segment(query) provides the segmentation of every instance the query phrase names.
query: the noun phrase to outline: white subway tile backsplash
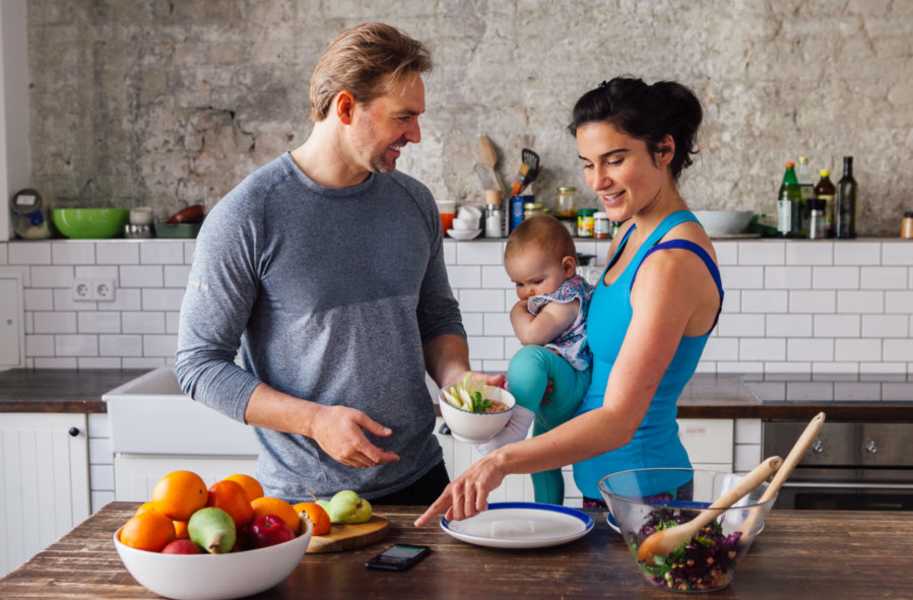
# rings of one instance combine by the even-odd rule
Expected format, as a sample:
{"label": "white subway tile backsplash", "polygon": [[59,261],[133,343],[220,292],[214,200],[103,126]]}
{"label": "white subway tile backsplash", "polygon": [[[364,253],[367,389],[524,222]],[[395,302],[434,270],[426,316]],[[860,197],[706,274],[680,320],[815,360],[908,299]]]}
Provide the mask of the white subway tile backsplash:
{"label": "white subway tile backsplash", "polygon": [[162,357],[140,357],[138,358],[126,357],[122,359],[123,369],[154,369],[159,367],[166,366],[166,359]]}
{"label": "white subway tile backsplash", "polygon": [[74,268],[71,266],[30,266],[31,286],[37,288],[71,288],[74,282]]}
{"label": "white subway tile backsplash", "polygon": [[861,363],[859,371],[863,376],[863,380],[866,375],[902,374],[906,374],[907,370],[907,365],[903,362],[882,362],[880,363]]}
{"label": "white subway tile backsplash", "polygon": [[121,333],[121,322],[120,313],[112,312],[82,312],[78,314],[78,327],[80,333]]}
{"label": "white subway tile backsplash", "polygon": [[34,322],[35,332],[39,334],[54,334],[77,333],[77,321],[75,312],[39,312],[34,314]]}
{"label": "white subway tile backsplash", "polygon": [[867,361],[869,362],[880,361],[882,357],[882,341],[877,339],[837,339],[835,342],[835,361]]}
{"label": "white subway tile backsplash", "polygon": [[159,265],[150,265],[146,266],[120,266],[120,285],[123,287],[162,287],[164,282],[163,273],[163,267]]}
{"label": "white subway tile backsplash", "polygon": [[54,335],[25,335],[26,349],[26,354],[31,357],[48,356],[54,356]]}
{"label": "white subway tile backsplash", "polygon": [[[137,357],[142,356],[142,336],[138,335],[99,335],[99,355],[105,356]],[[131,368],[125,362],[123,368]]]}
{"label": "white subway tile backsplash", "polygon": [[174,287],[185,288],[188,282],[190,267],[186,265],[168,265],[164,267],[165,273],[165,287]]}
{"label": "white subway tile backsplash", "polygon": [[166,333],[173,334],[177,334],[179,329],[180,313],[178,312],[167,312],[166,315]]}
{"label": "white subway tile backsplash", "polygon": [[812,373],[815,375],[831,376],[836,375],[856,375],[859,371],[859,365],[866,363],[844,362],[829,362],[823,361],[812,363]]}
{"label": "white subway tile backsplash", "polygon": [[154,289],[144,288],[142,291],[142,306],[143,310],[151,310],[155,311],[166,310],[180,310],[185,290],[183,288],[175,289],[168,288],[162,289]]}
{"label": "white subway tile backsplash", "polygon": [[739,344],[739,340],[735,338],[730,338],[711,337],[707,341],[702,357],[705,361],[728,360],[732,360],[738,356]]}
{"label": "white subway tile backsplash", "polygon": [[815,289],[859,289],[859,267],[845,266],[823,267],[813,267],[812,285]]}
{"label": "white subway tile backsplash", "polygon": [[39,369],[78,369],[78,362],[76,357],[62,357],[46,358],[38,357],[34,359],[34,368]]}
{"label": "white subway tile backsplash", "polygon": [[91,279],[111,279],[115,281],[115,285],[117,285],[118,279],[118,271],[116,266],[75,266],[75,274],[76,278]]}
{"label": "white subway tile backsplash", "polygon": [[913,264],[913,243],[906,241],[890,241],[882,244],[882,262],[886,265],[909,265]]}
{"label": "white subway tile backsplash", "polygon": [[796,241],[786,241],[786,265],[830,265],[834,263],[833,257],[834,251],[832,242],[816,242],[812,243]]}
{"label": "white subway tile backsplash", "polygon": [[35,333],[34,328],[34,312],[25,311],[24,314],[24,334],[31,334]]}
{"label": "white subway tile backsplash", "polygon": [[510,360],[522,347],[522,345],[516,337],[504,337],[504,359]]}
{"label": "white subway tile backsplash", "polygon": [[766,241],[762,242],[739,242],[739,265],[783,265],[785,262],[785,243],[780,241]]}
{"label": "white subway tile backsplash", "polygon": [[907,272],[907,267],[869,267],[861,270],[861,289],[906,289],[908,277]]}
{"label": "white subway tile backsplash", "polygon": [[505,373],[508,369],[509,361],[503,360],[484,360],[482,363],[482,368],[483,372],[492,373]]}
{"label": "white subway tile backsplash", "polygon": [[[722,306],[722,312],[727,313],[738,313],[741,309],[741,300],[743,292],[736,290],[725,290]],[[752,312],[758,312],[757,310]]]}
{"label": "white subway tile backsplash", "polygon": [[46,243],[26,242],[12,242],[8,244],[8,262],[12,265],[51,265],[51,256],[50,245]]}
{"label": "white subway tile backsplash", "polygon": [[[442,246],[445,264],[448,265],[456,264],[456,242],[445,239]],[[185,245],[185,264],[192,264],[192,250],[189,251]]]}
{"label": "white subway tile backsplash", "polygon": [[4,265],[8,264],[8,244],[0,242],[0,265]]}
{"label": "white subway tile backsplash", "polygon": [[461,266],[453,265],[446,268],[451,287],[455,289],[468,288],[476,288],[481,287],[481,267],[477,266]]}
{"label": "white subway tile backsplash", "polygon": [[819,339],[809,338],[807,339],[789,339],[787,342],[787,357],[789,361],[834,361],[834,341],[831,339]]}
{"label": "white subway tile backsplash", "polygon": [[760,419],[736,419],[735,424],[735,440],[737,444],[761,444],[761,423]]}
{"label": "white subway tile backsplash", "polygon": [[[486,288],[490,288],[511,289],[515,288],[515,284],[511,281],[504,268],[500,266],[481,266],[481,287]],[[476,286],[466,286],[469,287],[478,287]],[[448,270],[452,268],[448,266]]]}
{"label": "white subway tile backsplash", "polygon": [[908,323],[910,319],[907,315],[863,315],[862,320],[862,337],[869,338],[901,338],[906,337],[909,333]]}
{"label": "white subway tile backsplash", "polygon": [[137,311],[141,309],[141,291],[138,289],[133,289],[117,288],[114,301],[110,302],[102,302],[98,303],[98,310],[103,311]]}
{"label": "white subway tile backsplash", "polygon": [[885,312],[890,313],[894,313],[913,314],[913,291],[885,291]]}
{"label": "white subway tile backsplash", "polygon": [[459,302],[461,311],[466,312],[480,312],[505,311],[504,301],[505,295],[503,290],[479,290],[465,289],[459,291]]}
{"label": "white subway tile backsplash", "polygon": [[[165,324],[165,313],[148,311],[146,312],[126,312],[120,313],[121,319],[121,331],[126,334],[161,334],[166,333]],[[116,315],[118,313],[110,313]]]}
{"label": "white subway tile backsplash", "polygon": [[889,402],[913,402],[913,383],[906,382],[904,383],[889,383],[882,383],[882,390],[881,400]]}
{"label": "white subway tile backsplash", "polygon": [[35,289],[25,288],[24,295],[25,310],[30,311],[49,310],[53,310],[53,292],[49,289]]}
{"label": "white subway tile backsplash", "polygon": [[58,311],[66,310],[81,311],[92,311],[97,310],[97,303],[93,301],[74,301],[72,295],[72,290],[69,288],[57,288],[53,289],[54,309]]}
{"label": "white subway tile backsplash", "polygon": [[729,242],[713,241],[713,247],[716,254],[717,261],[719,265],[734,265],[738,264],[738,242]]}
{"label": "white subway tile backsplash", "polygon": [[55,336],[55,354],[58,356],[98,356],[98,337],[94,335],[77,335],[66,334]]}
{"label": "white subway tile backsplash", "polygon": [[836,291],[789,291],[789,311],[792,313],[831,313],[835,312],[836,298]]}
{"label": "white subway tile backsplash", "polygon": [[79,264],[86,265],[95,263],[95,246],[94,242],[73,241],[51,242],[52,258],[53,264],[70,264],[74,265]]}
{"label": "white subway tile backsplash", "polygon": [[716,363],[709,361],[700,361],[695,369],[695,373],[705,373],[714,374],[717,372],[716,367]]}
{"label": "white subway tile backsplash", "polygon": [[503,257],[503,243],[497,242],[482,242],[480,243],[462,243],[457,245],[457,263],[463,265],[501,265]]}
{"label": "white subway tile backsplash", "polygon": [[790,375],[796,374],[801,378],[805,378],[811,370],[811,362],[795,361],[789,361],[785,362],[764,362],[764,372],[769,374]]}
{"label": "white subway tile backsplash", "polygon": [[96,264],[105,265],[139,264],[139,251],[141,243],[107,242],[96,242]]}
{"label": "white subway tile backsplash", "polygon": [[788,293],[784,290],[745,290],[741,292],[741,311],[746,312],[769,313],[786,313],[788,309]]}
{"label": "white subway tile backsplash", "polygon": [[897,362],[901,361],[908,362],[913,362],[913,339],[905,339],[901,340],[889,339],[883,341],[883,360]]}
{"label": "white subway tile backsplash", "polygon": [[720,266],[722,283],[725,290],[736,289],[762,289],[764,286],[764,268],[757,266]]}
{"label": "white subway tile backsplash", "polygon": [[121,358],[117,357],[77,357],[77,368],[82,369],[121,369]]}
{"label": "white subway tile backsplash", "polygon": [[716,372],[720,374],[731,373],[745,373],[762,374],[764,371],[764,363],[760,362],[748,362],[726,361],[719,361],[715,363],[716,365]]}
{"label": "white subway tile backsplash", "polygon": [[768,337],[812,337],[812,315],[769,314],[766,318],[766,330],[764,334]]}
{"label": "white subway tile backsplash", "polygon": [[860,334],[860,315],[814,315],[814,336],[819,338],[830,337],[858,337]]}
{"label": "white subway tile backsplash", "polygon": [[489,336],[514,336],[514,331],[508,313],[485,313],[484,318],[484,335]]}
{"label": "white subway tile backsplash", "polygon": [[739,351],[738,355],[740,361],[781,361],[786,360],[786,340],[781,338],[741,338],[739,341]]}
{"label": "white subway tile backsplash", "polygon": [[468,336],[468,341],[470,356],[477,360],[482,359],[504,359],[504,338],[491,336]]}
{"label": "white subway tile backsplash", "polygon": [[796,266],[782,267],[773,266],[765,268],[765,283],[764,287],[767,289],[807,289],[811,288],[811,275],[812,271],[811,267],[801,266]]}
{"label": "white subway tile backsplash", "polygon": [[140,250],[140,264],[184,264],[184,243],[180,241],[156,241],[142,244]]}
{"label": "white subway tile backsplash", "polygon": [[727,337],[761,337],[765,335],[765,316],[762,314],[727,314],[725,313],[720,315],[717,327],[718,336]]}
{"label": "white subway tile backsplash", "polygon": [[834,263],[837,265],[877,265],[881,264],[881,243],[854,242],[841,241],[834,243]]}
{"label": "white subway tile backsplash", "polygon": [[484,335],[485,331],[484,332],[485,313],[476,313],[462,312],[462,320],[463,326],[468,336],[479,336]]}
{"label": "white subway tile backsplash", "polygon": [[787,401],[830,401],[834,399],[834,386],[832,382],[814,382],[788,381],[786,384],[786,397]]}
{"label": "white subway tile backsplash", "polygon": [[884,313],[884,292],[880,291],[837,291],[837,312],[842,313]]}
{"label": "white subway tile backsplash", "polygon": [[877,401],[881,395],[880,383],[860,382],[842,382],[834,386],[834,401],[851,401],[856,402]]}
{"label": "white subway tile backsplash", "polygon": [[743,472],[750,471],[761,462],[761,447],[759,443],[757,444],[736,444],[734,448],[734,470],[737,472]]}
{"label": "white subway tile backsplash", "polygon": [[149,357],[161,356],[162,357],[171,357],[175,355],[177,347],[177,336],[171,335],[143,335],[143,355]]}

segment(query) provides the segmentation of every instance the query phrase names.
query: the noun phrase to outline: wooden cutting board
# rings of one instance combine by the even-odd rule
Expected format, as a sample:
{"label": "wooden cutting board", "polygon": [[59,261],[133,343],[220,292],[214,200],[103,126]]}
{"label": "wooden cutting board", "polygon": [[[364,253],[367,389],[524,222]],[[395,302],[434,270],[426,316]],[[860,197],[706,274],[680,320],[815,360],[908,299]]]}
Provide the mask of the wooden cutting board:
{"label": "wooden cutting board", "polygon": [[359,524],[349,524],[333,525],[329,534],[321,536],[313,536],[307,550],[308,554],[346,551],[364,547],[382,540],[389,533],[390,524],[387,519],[374,515],[369,521]]}

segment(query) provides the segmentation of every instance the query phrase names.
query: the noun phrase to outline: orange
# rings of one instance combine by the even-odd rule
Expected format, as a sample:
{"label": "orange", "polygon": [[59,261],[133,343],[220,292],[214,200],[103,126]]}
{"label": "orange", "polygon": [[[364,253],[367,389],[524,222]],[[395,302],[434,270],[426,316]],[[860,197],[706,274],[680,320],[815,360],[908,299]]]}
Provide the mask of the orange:
{"label": "orange", "polygon": [[157,511],[153,502],[146,502],[139,506],[134,516],[137,516],[146,512],[153,511]]}
{"label": "orange", "polygon": [[159,552],[169,543],[175,539],[175,529],[171,520],[155,511],[149,511],[133,517],[125,524],[121,530],[119,538],[122,543],[128,546],[146,551]]}
{"label": "orange", "polygon": [[260,483],[254,478],[245,474],[232,474],[224,479],[237,482],[244,489],[250,502],[256,499],[264,496],[264,491]]}
{"label": "orange", "polygon": [[189,539],[189,536],[187,528],[187,521],[173,521],[174,529],[175,529],[176,539]]}
{"label": "orange", "polygon": [[253,518],[254,512],[246,493],[240,484],[230,480],[223,480],[212,485],[209,489],[207,506],[220,508],[230,515],[238,528],[247,523]]}
{"label": "orange", "polygon": [[315,502],[302,502],[294,505],[293,509],[300,514],[304,513],[306,518],[312,523],[312,534],[319,536],[328,534],[331,530],[331,523],[330,518],[326,511],[320,505]]}
{"label": "orange", "polygon": [[293,507],[283,500],[278,498],[270,497],[260,497],[251,502],[255,517],[263,515],[272,514],[278,517],[295,533],[299,532],[300,522],[300,517]]}
{"label": "orange", "polygon": [[167,474],[158,481],[153,490],[152,501],[158,511],[172,520],[187,521],[195,511],[207,505],[208,493],[204,481],[195,473],[188,471],[174,471]]}

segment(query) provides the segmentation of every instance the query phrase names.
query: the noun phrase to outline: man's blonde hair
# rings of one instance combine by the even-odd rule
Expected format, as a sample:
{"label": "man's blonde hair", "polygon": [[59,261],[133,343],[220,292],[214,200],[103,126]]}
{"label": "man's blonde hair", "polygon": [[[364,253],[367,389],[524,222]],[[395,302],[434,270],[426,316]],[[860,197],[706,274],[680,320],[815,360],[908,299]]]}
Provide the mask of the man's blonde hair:
{"label": "man's blonde hair", "polygon": [[432,67],[430,53],[422,43],[408,36],[391,26],[383,23],[372,22],[362,24],[342,32],[333,40],[316,65],[310,81],[309,96],[311,107],[311,115],[314,121],[321,121],[328,116],[333,98],[343,90],[349,91],[359,103],[368,103],[385,92],[388,85],[394,85],[410,74],[430,71]]}

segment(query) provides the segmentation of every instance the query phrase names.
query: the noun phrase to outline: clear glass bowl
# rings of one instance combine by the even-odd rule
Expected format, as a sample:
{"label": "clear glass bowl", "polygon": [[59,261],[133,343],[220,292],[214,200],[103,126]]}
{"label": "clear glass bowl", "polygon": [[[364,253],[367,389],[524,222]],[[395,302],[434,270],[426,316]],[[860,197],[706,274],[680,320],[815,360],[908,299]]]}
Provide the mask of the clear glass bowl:
{"label": "clear glass bowl", "polygon": [[[725,511],[684,545],[665,557],[654,557],[649,563],[638,560],[637,553],[640,543],[655,531],[690,521],[740,480],[741,476],[700,469],[659,468],[628,470],[608,475],[599,481],[599,489],[630,550],[638,570],[651,585],[682,592],[705,592],[723,589],[731,583],[738,562],[748,551],[754,539],[763,528],[765,518],[777,498],[760,503],[760,499],[767,487],[765,482]],[[741,530],[751,514],[755,513],[753,527],[743,535]]]}

